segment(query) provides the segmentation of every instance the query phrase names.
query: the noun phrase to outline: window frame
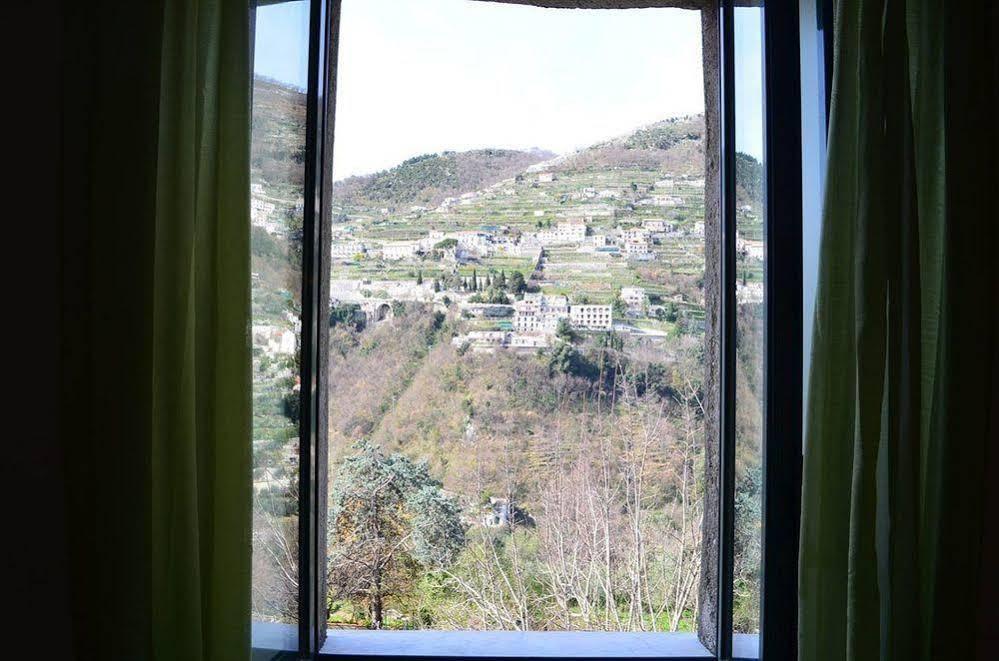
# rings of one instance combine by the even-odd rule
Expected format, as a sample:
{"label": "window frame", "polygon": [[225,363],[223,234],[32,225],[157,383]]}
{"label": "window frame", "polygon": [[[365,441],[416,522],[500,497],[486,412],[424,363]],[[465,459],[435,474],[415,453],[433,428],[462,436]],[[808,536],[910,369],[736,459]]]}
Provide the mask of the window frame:
{"label": "window frame", "polygon": [[[821,20],[815,33],[799,34],[799,0],[477,0],[549,7],[628,8],[635,7],[674,7],[715,12],[720,29],[721,209],[721,355],[719,363],[719,521],[717,649],[704,655],[672,654],[667,643],[658,656],[638,655],[624,644],[619,658],[708,659],[727,661],[741,658],[732,633],[732,585],[734,533],[735,437],[735,137],[734,6],[760,6],[763,16],[765,224],[765,395],[764,412],[760,631],[756,658],[776,661],[797,659],[798,522],[800,517],[802,429],[802,163],[800,37],[817,40],[823,61],[829,48]],[[298,650],[284,649],[279,636],[257,641],[252,658],[374,659],[414,661],[432,657],[404,649],[341,654],[325,650],[325,527],[328,462],[327,427],[328,393],[326,375],[329,301],[329,279],[315,276],[330,272],[331,165],[335,128],[336,72],[341,0],[310,0],[310,18],[306,123],[305,200],[303,227],[300,456],[299,461],[299,595]],[[508,632],[520,640],[506,649],[491,647],[491,656],[468,651],[434,652],[432,658],[463,659],[587,659],[586,636],[562,631],[558,656],[533,647],[529,636]],[[469,649],[477,636],[493,632],[411,632],[440,641],[463,639]],[[671,636],[676,634],[621,634],[578,632],[591,635]],[[257,0],[256,5],[271,4],[275,0]],[[800,0],[815,5],[823,0]]]}

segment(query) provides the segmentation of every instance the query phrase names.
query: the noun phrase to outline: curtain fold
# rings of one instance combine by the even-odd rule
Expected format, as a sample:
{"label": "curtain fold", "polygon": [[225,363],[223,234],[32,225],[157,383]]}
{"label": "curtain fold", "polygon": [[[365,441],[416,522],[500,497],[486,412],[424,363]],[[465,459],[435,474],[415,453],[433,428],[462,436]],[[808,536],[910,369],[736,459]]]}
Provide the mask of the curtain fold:
{"label": "curtain fold", "polygon": [[799,653],[802,660],[971,658],[987,626],[967,617],[986,590],[999,601],[999,586],[984,584],[990,559],[984,542],[997,523],[986,515],[987,475],[999,476],[995,457],[996,363],[999,298],[996,266],[999,206],[996,201],[999,107],[994,79],[999,46],[995,6],[988,2],[944,3],[940,0],[842,0],[836,4],[833,91],[829,132],[826,194],[805,441],[800,569]]}
{"label": "curtain fold", "polygon": [[251,446],[249,175],[251,62],[249,0],[167,0],[133,3],[106,1],[68,7],[63,31],[68,45],[63,89],[67,104],[63,146],[65,347],[62,389],[74,432],[66,438],[72,468],[68,477],[72,526],[74,639],[81,658],[176,659],[246,659],[250,646]]}

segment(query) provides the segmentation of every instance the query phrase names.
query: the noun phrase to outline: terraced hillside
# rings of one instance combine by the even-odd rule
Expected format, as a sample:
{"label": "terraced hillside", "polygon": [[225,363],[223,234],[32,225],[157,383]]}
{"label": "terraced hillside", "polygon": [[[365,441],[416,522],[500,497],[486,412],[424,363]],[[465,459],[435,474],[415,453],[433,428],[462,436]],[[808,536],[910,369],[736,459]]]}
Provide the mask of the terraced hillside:
{"label": "terraced hillside", "polygon": [[[695,626],[700,555],[703,427],[704,125],[698,116],[668,119],[568,155],[493,149],[415,157],[388,171],[335,184],[329,362],[331,483],[362,440],[422,462],[459,506],[465,546],[447,563],[408,562],[396,571],[392,590],[378,597],[386,628],[604,630],[692,630]],[[258,80],[253,154],[254,456],[258,492],[254,547],[254,616],[280,620],[294,617],[294,475],[297,440],[296,348],[283,341],[298,332],[303,98],[299,92]],[[742,349],[739,366],[741,455],[737,625],[757,623],[754,553],[758,553],[758,457],[750,450],[761,426],[755,405],[762,380],[755,355]],[[740,156],[740,330],[748,340],[760,313],[762,201],[756,160]],[[329,626],[372,627],[374,607],[369,593],[344,585],[334,572],[328,594]],[[330,533],[331,550],[343,541]],[[587,321],[599,311],[608,321]]]}

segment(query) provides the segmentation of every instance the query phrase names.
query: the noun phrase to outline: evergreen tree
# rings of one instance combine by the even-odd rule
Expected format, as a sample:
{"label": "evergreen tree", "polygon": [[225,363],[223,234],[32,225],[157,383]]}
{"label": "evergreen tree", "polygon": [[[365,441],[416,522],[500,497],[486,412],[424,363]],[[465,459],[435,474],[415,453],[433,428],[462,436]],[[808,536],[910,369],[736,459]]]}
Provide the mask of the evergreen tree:
{"label": "evergreen tree", "polygon": [[376,629],[383,628],[385,599],[411,592],[416,582],[415,565],[430,571],[450,566],[464,546],[465,532],[457,502],[443,491],[441,483],[431,477],[425,463],[416,463],[399,454],[386,455],[368,441],[361,441],[354,446],[355,453],[342,463],[332,486],[329,518],[330,576],[329,587],[332,598],[357,600],[366,603],[371,617],[371,626]]}
{"label": "evergreen tree", "polygon": [[526,289],[526,282],[522,273],[516,271],[512,273],[510,280],[510,290],[517,295],[522,294]]}
{"label": "evergreen tree", "polygon": [[417,271],[416,284],[418,285],[422,285],[423,281],[422,270]]}

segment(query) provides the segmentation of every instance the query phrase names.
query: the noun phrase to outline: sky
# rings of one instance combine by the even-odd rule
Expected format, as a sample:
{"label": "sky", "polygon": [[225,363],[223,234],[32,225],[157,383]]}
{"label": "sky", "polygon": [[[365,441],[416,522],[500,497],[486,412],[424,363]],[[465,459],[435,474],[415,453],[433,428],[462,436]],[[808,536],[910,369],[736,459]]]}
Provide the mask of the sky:
{"label": "sky", "polygon": [[[333,166],[335,179],[387,169],[414,155],[489,147],[520,149],[540,148],[563,154],[664,118],[704,112],[699,12],[671,9],[587,10],[548,9],[462,0],[342,0]],[[299,0],[257,9],[255,73],[305,88],[308,2]],[[759,156],[762,151],[758,104],[760,82],[758,62],[759,34],[758,9],[737,15],[737,45],[758,55],[739,66],[737,135],[740,150]]]}

